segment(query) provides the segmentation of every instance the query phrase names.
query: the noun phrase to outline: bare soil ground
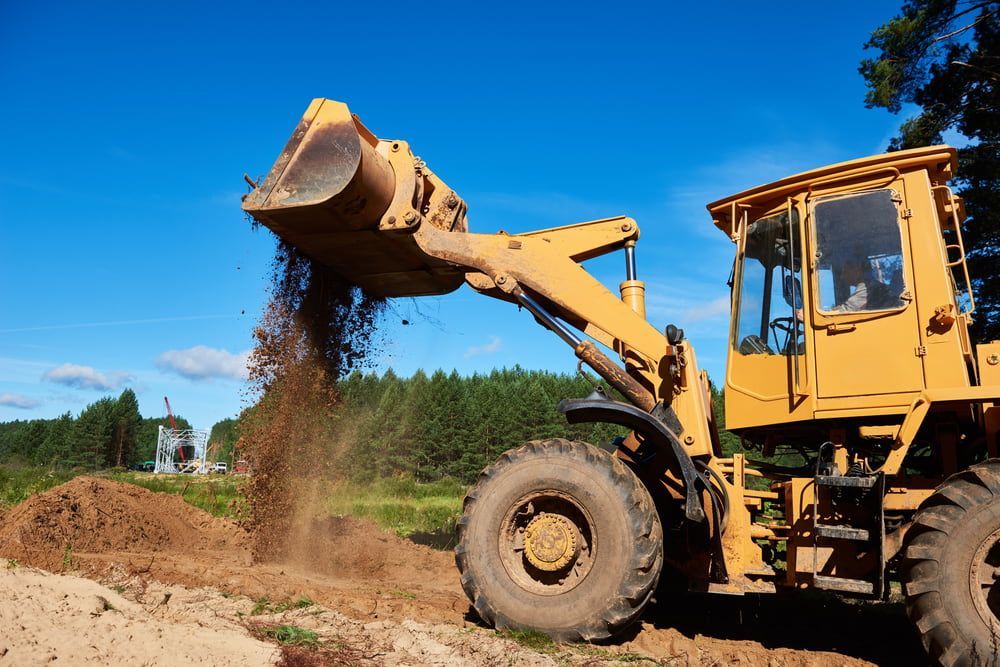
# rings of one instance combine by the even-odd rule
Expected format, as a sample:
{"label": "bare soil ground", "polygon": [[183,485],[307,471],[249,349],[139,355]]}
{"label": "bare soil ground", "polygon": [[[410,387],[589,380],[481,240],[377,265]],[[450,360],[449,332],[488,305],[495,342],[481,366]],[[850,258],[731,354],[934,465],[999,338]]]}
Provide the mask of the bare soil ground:
{"label": "bare soil ground", "polygon": [[[635,629],[614,643],[598,647],[526,646],[480,626],[461,590],[451,553],[429,549],[384,532],[369,522],[346,518],[312,522],[284,563],[253,563],[249,535],[232,523],[187,505],[178,498],[111,481],[82,477],[29,499],[0,518],[0,665],[43,664],[53,657],[66,664],[415,664],[601,664],[645,660],[671,665],[814,665],[921,664],[925,659],[898,605],[860,605],[821,596],[706,599],[686,594],[659,600]],[[315,630],[320,643],[308,649],[268,644],[262,628],[289,625]],[[312,602],[298,609],[293,601]]]}

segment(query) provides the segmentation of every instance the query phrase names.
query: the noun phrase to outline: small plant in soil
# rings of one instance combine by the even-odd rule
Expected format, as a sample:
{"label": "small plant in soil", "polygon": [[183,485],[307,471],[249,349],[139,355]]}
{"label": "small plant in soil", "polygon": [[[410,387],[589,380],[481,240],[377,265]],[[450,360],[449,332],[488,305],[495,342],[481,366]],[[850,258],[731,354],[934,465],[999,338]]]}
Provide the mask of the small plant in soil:
{"label": "small plant in soil", "polygon": [[255,600],[254,606],[250,613],[251,616],[260,615],[271,611],[269,598],[265,597],[262,597]]}
{"label": "small plant in soil", "polygon": [[514,641],[526,648],[541,652],[553,652],[556,648],[555,642],[548,636],[543,633],[532,630],[503,630],[496,633],[502,637]]}
{"label": "small plant in soil", "polygon": [[294,608],[301,609],[307,608],[315,604],[313,600],[307,596],[301,596],[293,604]]}
{"label": "small plant in soil", "polygon": [[319,645],[319,638],[316,632],[311,630],[292,625],[281,625],[279,626],[262,626],[257,629],[257,633],[261,636],[272,640],[284,645],[300,646],[307,647],[314,647]]}
{"label": "small plant in soil", "polygon": [[62,564],[64,569],[69,569],[72,565],[72,548],[71,544],[67,543],[64,548],[63,559]]}
{"label": "small plant in soil", "polygon": [[8,570],[17,568],[19,564],[17,560],[13,558],[8,558],[7,561],[6,567]]}
{"label": "small plant in soil", "polygon": [[391,596],[392,595],[399,598],[407,599],[411,600],[416,599],[417,595],[411,592],[403,590],[396,590],[391,592]]}

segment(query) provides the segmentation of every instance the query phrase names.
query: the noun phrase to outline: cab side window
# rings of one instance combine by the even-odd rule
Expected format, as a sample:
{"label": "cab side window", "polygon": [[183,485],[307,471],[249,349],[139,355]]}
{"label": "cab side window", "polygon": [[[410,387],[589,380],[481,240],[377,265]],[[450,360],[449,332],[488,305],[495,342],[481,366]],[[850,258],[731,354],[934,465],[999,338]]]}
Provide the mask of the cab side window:
{"label": "cab side window", "polygon": [[864,312],[899,309],[907,304],[901,297],[907,289],[904,280],[901,232],[896,194],[890,189],[848,195],[823,198],[816,203],[814,210],[816,238],[819,310],[826,313]]}
{"label": "cab side window", "polygon": [[787,212],[781,212],[755,221],[747,226],[745,244],[741,267],[741,283],[738,295],[737,318],[734,334],[733,347],[742,355],[791,355],[804,353],[803,325],[797,313],[802,307],[801,282],[801,264],[796,240],[801,238],[798,210],[793,210],[790,220]]}

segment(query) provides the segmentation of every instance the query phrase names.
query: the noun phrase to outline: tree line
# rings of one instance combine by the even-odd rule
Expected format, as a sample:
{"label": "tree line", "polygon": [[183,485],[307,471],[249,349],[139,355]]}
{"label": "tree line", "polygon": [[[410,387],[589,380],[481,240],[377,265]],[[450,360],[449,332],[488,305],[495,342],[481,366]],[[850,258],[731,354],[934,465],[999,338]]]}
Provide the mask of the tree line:
{"label": "tree line", "polygon": [[[132,389],[125,389],[118,397],[108,396],[89,404],[75,418],[69,411],[53,419],[18,420],[0,423],[0,464],[13,462],[56,467],[94,469],[125,467],[154,459],[159,426],[170,428],[167,417],[141,417],[136,396]],[[236,438],[236,419],[225,419],[213,426],[209,443],[215,443],[219,460],[229,461]],[[190,422],[182,416],[176,416],[175,421],[179,429],[192,429]]]}
{"label": "tree line", "polygon": [[[380,477],[404,474],[425,482],[450,477],[471,485],[484,467],[494,462],[501,453],[531,440],[556,437],[580,440],[601,446],[625,434],[624,429],[608,424],[569,424],[556,407],[562,398],[584,398],[595,388],[581,375],[524,369],[517,366],[469,376],[439,370],[428,375],[422,370],[405,379],[390,370],[382,374],[353,372],[338,384],[341,405],[332,413],[331,454],[341,462],[340,471],[361,482]],[[739,448],[739,438],[727,432],[723,434],[723,446],[729,453]],[[714,392],[714,406],[719,417],[723,418],[721,393]]]}
{"label": "tree line", "polygon": [[[587,396],[594,388],[582,376],[514,368],[467,376],[441,370],[402,378],[390,369],[382,374],[355,372],[337,383],[339,402],[328,416],[324,448],[330,460],[339,461],[338,472],[358,481],[403,474],[424,482],[449,477],[473,483],[481,470],[505,451],[533,439],[556,437],[583,440],[600,446],[623,434],[620,428],[605,424],[569,424],[556,407],[561,399]],[[36,464],[95,469],[129,465],[154,458],[158,425],[168,426],[165,418],[141,418],[133,391],[127,388],[118,398],[105,397],[87,406],[75,419],[68,413],[54,419],[0,423],[0,462],[15,460]],[[226,419],[214,424],[209,443],[218,452],[216,460],[232,462],[239,454],[240,423],[250,414],[246,410],[240,419]],[[728,452],[739,447],[736,437],[726,433],[722,435]],[[176,417],[179,428],[191,428],[186,418]],[[721,417],[721,394],[715,394],[717,414]],[[313,465],[317,462],[299,461],[295,465]]]}

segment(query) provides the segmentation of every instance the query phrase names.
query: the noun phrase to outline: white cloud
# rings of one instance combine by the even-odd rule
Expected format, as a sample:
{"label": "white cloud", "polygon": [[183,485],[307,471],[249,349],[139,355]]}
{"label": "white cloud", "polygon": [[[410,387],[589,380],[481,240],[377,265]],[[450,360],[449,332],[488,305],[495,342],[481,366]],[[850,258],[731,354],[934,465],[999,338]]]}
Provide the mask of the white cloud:
{"label": "white cloud", "polygon": [[247,363],[249,358],[250,351],[235,354],[225,350],[199,345],[183,350],[169,350],[161,354],[157,360],[157,366],[192,380],[201,380],[213,378],[222,378],[242,380],[248,377]]}
{"label": "white cloud", "polygon": [[27,410],[32,409],[40,405],[40,401],[22,395],[9,393],[0,394],[0,405]]}
{"label": "white cloud", "polygon": [[683,313],[682,317],[684,322],[697,322],[705,320],[714,319],[724,315],[728,316],[730,309],[730,299],[727,295],[708,302],[702,303],[688,307]]}
{"label": "white cloud", "polygon": [[128,373],[122,371],[100,372],[92,367],[67,363],[51,369],[44,374],[42,379],[51,382],[79,389],[89,389],[105,391],[117,390],[133,379]]}
{"label": "white cloud", "polygon": [[502,346],[502,341],[500,337],[492,335],[489,341],[483,345],[470,347],[465,351],[464,356],[466,359],[478,356],[492,354],[500,350]]}

